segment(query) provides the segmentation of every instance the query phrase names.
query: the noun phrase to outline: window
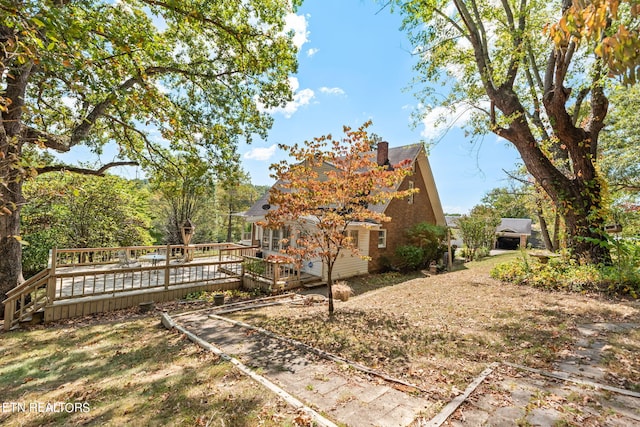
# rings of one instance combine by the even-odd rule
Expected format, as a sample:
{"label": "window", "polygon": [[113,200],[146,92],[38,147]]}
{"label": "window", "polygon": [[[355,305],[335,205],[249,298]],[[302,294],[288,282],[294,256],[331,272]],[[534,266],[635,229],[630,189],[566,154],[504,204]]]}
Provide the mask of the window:
{"label": "window", "polygon": [[269,248],[269,230],[261,227],[260,229],[262,233],[262,245],[261,245],[263,250],[268,250]]}
{"label": "window", "polygon": [[[414,193],[410,194],[408,198],[408,202],[409,204],[413,204],[414,202]],[[412,190],[414,189],[414,183],[413,181],[409,181],[409,189]]]}
{"label": "window", "polygon": [[387,230],[379,230],[378,233],[378,248],[386,248]]}
{"label": "window", "polygon": [[291,227],[287,226],[282,229],[282,239],[287,239],[285,240],[287,241],[282,243],[282,249],[287,249],[291,244],[291,238],[292,240],[291,231]]}
{"label": "window", "polygon": [[275,229],[271,230],[271,250],[275,251],[280,249],[280,241],[281,237],[280,236],[281,234],[280,229]]}
{"label": "window", "polygon": [[352,247],[358,248],[359,246],[359,239],[358,241],[359,234],[358,230],[349,230],[345,231],[344,236],[350,239],[350,243],[354,246]]}

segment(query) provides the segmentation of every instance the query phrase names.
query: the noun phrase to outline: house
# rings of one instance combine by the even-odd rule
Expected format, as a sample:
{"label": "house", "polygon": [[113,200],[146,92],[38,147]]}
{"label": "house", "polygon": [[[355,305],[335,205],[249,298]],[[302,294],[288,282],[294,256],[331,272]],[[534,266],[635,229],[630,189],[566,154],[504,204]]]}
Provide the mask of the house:
{"label": "house", "polygon": [[[390,217],[391,221],[381,224],[358,223],[350,224],[347,231],[357,244],[361,254],[371,259],[367,260],[345,253],[338,259],[334,268],[334,279],[349,277],[379,271],[385,268],[394,255],[397,247],[406,244],[406,230],[416,224],[423,222],[445,226],[445,218],[424,146],[419,144],[390,148],[388,142],[378,142],[376,157],[379,165],[396,165],[408,159],[413,174],[404,178],[397,189],[401,191],[413,188],[420,190],[409,198],[393,199],[385,204],[371,207],[374,211],[381,212]],[[256,223],[264,219],[266,213],[272,208],[268,203],[268,192],[244,213],[245,220],[252,224],[251,243],[260,246],[264,257],[279,254],[282,247],[282,239],[289,235],[287,228],[276,230],[261,227]],[[302,272],[322,278],[326,278],[323,263],[319,260],[306,260],[302,267]],[[324,164],[321,169],[331,170],[332,165]]]}

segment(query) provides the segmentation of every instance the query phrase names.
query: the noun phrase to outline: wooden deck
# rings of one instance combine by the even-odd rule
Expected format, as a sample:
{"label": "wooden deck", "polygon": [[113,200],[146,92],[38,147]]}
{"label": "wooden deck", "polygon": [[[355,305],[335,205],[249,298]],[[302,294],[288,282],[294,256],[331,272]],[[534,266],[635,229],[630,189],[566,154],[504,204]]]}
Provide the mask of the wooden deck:
{"label": "wooden deck", "polygon": [[179,299],[198,291],[221,291],[241,288],[246,281],[274,292],[301,286],[301,278],[291,263],[254,258],[257,248],[225,243],[192,245],[187,248],[180,246],[155,246],[112,248],[52,249],[50,267],[9,292],[5,301],[5,330],[15,327],[22,321],[28,320],[36,312],[42,312],[46,322],[137,306],[144,302],[161,302]]}

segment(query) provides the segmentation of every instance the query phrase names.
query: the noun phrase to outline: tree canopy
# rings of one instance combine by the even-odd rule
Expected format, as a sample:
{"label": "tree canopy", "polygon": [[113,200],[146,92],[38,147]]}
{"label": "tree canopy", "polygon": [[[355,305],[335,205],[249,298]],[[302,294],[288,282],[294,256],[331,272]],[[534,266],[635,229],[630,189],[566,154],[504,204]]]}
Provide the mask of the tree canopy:
{"label": "tree canopy", "polygon": [[151,237],[148,231],[151,223],[149,203],[149,192],[138,183],[115,176],[98,177],[61,172],[41,176],[27,183],[25,187],[25,196],[28,202],[23,211],[22,218],[24,253],[24,269],[33,275],[47,266],[49,250],[54,247],[61,248],[106,247],[144,245],[151,244]]}
{"label": "tree canopy", "polygon": [[602,178],[596,166],[599,138],[608,109],[604,80],[608,72],[604,63],[595,56],[592,45],[569,42],[557,48],[543,33],[544,26],[560,20],[568,2],[517,1],[487,2],[472,0],[393,1],[404,15],[406,28],[415,47],[417,95],[425,109],[420,115],[443,106],[448,115],[458,116],[464,112],[471,112],[468,128],[476,135],[492,132],[512,143],[519,153],[528,171],[551,199],[563,218],[567,231],[567,245],[576,257],[589,262],[611,262],[605,245],[599,244],[607,239],[604,227],[606,206]]}
{"label": "tree canopy", "polygon": [[559,46],[583,42],[591,44],[596,54],[606,62],[611,75],[620,77],[624,83],[633,84],[640,80],[640,4],[635,0],[592,0],[587,2],[583,1],[568,2],[563,7],[564,13],[557,23],[549,27],[549,32],[555,43]]}
{"label": "tree canopy", "polygon": [[334,139],[329,135],[318,137],[301,145],[281,146],[293,158],[293,163],[284,161],[271,166],[277,181],[269,195],[269,205],[276,207],[266,214],[264,225],[271,228],[289,227],[290,235],[284,237],[287,244],[284,252],[298,259],[321,259],[327,269],[329,313],[333,314],[332,272],[339,255],[344,252],[357,256],[361,254],[357,242],[347,230],[350,225],[374,224],[389,221],[389,217],[373,207],[396,198],[406,197],[416,190],[398,191],[397,187],[411,171],[405,164],[393,165],[379,165],[366,129],[371,123],[367,122],[356,131],[344,126],[344,138]]}
{"label": "tree canopy", "polygon": [[41,0],[25,2],[10,0],[0,0],[0,199],[4,215],[0,215],[0,292],[5,292],[20,281],[19,214],[23,203],[22,182],[35,174],[61,169],[60,165],[43,162],[41,153],[48,150],[65,151],[82,144],[99,153],[108,142],[118,144],[118,159],[94,170],[85,166],[65,166],[66,170],[102,174],[107,167],[132,161],[148,164],[163,164],[167,153],[181,151],[207,158],[209,162],[222,168],[237,162],[236,146],[239,141],[251,141],[254,135],[264,136],[273,121],[266,111],[289,100],[291,95],[287,77],[297,69],[295,46],[285,28],[285,18],[300,1],[278,0],[183,1],[173,0],[124,0],[109,2],[93,0],[55,1]]}

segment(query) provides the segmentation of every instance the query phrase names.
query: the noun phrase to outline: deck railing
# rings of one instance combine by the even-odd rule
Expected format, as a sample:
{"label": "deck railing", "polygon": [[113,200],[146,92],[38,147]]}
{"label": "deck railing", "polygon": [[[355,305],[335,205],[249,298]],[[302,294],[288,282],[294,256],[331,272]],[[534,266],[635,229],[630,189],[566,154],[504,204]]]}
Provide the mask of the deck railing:
{"label": "deck railing", "polygon": [[53,249],[51,259],[51,275],[54,285],[48,289],[48,294],[54,301],[125,292],[127,291],[160,288],[168,289],[175,286],[197,283],[210,283],[226,278],[242,277],[242,268],[243,256],[254,255],[257,249],[230,243],[193,245],[139,246],[112,248]]}
{"label": "deck railing", "polygon": [[45,269],[16,287],[7,292],[7,298],[3,303],[5,306],[5,320],[4,329],[8,330],[20,322],[25,320],[34,313],[49,303],[46,290],[49,278],[50,270]]}
{"label": "deck railing", "polygon": [[222,283],[226,280],[236,280],[242,277],[244,256],[254,256],[258,248],[238,245],[230,243],[217,243],[212,244],[149,246],[139,246],[104,248],[52,249],[48,268],[44,270],[9,292],[5,301],[5,329],[11,328],[37,310],[57,302],[104,295],[111,295],[115,296],[124,292],[142,290],[167,290],[195,284],[202,285]]}
{"label": "deck railing", "polygon": [[245,273],[261,279],[269,283],[272,290],[284,289],[285,285],[299,282],[300,278],[300,269],[296,267],[295,263],[283,260],[273,260],[249,256],[245,256],[244,269]]}

